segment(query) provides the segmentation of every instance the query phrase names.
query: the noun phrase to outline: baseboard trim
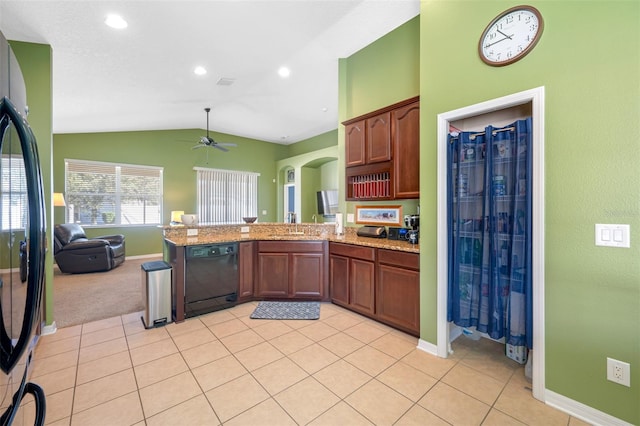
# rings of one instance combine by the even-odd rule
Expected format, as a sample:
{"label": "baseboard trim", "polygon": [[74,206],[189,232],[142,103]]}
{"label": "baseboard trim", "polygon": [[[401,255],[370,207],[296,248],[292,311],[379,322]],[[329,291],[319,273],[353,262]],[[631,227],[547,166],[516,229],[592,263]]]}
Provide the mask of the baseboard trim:
{"label": "baseboard trim", "polygon": [[438,356],[437,347],[437,345],[435,345],[422,339],[419,339],[417,347],[417,349],[421,350],[435,356]]}
{"label": "baseboard trim", "polygon": [[53,321],[52,324],[48,325],[43,325],[41,328],[41,336],[53,334],[57,331],[57,327],[55,321]]}
{"label": "baseboard trim", "polygon": [[138,259],[153,258],[162,257],[163,255],[163,253],[153,253],[155,254],[150,254],[131,256],[127,256],[126,255],[125,260],[129,259],[133,260]]}
{"label": "baseboard trim", "polygon": [[[596,426],[633,426],[632,424],[603,412],[584,404],[549,390],[544,390],[545,399],[544,403],[581,420]],[[438,346],[419,338],[417,349],[438,357]]]}
{"label": "baseboard trim", "polygon": [[598,426],[633,426],[632,424],[579,402],[549,390],[545,388],[545,399],[546,404],[569,414],[572,416],[589,423]]}

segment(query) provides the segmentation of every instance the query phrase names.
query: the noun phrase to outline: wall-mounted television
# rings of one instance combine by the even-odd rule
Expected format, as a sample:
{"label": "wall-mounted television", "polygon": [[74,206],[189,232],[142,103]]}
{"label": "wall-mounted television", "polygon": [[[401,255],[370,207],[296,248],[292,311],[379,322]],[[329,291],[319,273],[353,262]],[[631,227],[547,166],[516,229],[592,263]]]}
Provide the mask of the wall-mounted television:
{"label": "wall-mounted television", "polygon": [[338,211],[338,190],[323,190],[317,192],[317,210],[318,214],[325,216],[334,216]]}

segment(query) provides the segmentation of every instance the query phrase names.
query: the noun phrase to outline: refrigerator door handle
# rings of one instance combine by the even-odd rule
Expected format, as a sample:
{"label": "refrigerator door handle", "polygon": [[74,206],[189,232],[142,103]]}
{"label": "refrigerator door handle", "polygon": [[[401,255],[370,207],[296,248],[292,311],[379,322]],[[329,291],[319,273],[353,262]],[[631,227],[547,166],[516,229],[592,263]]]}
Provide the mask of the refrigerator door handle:
{"label": "refrigerator door handle", "polygon": [[[25,119],[21,116],[12,103],[6,96],[0,99],[0,148],[1,150],[5,132],[12,123],[19,138],[24,164],[27,190],[28,210],[28,227],[27,231],[28,247],[28,266],[26,297],[23,319],[19,337],[15,340],[8,334],[4,320],[4,315],[0,315],[0,369],[7,374],[17,365],[21,357],[29,346],[32,335],[40,314],[44,282],[44,268],[46,251],[45,226],[45,212],[42,180],[37,146],[34,134]],[[0,311],[8,307],[0,305]]]}

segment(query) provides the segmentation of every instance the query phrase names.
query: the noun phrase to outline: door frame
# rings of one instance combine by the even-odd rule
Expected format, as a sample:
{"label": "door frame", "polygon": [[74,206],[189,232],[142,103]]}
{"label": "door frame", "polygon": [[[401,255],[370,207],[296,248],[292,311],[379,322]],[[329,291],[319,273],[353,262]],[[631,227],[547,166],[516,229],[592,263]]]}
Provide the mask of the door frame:
{"label": "door frame", "polygon": [[450,343],[449,321],[447,321],[448,287],[447,189],[447,138],[450,123],[455,121],[520,105],[530,103],[532,108],[532,227],[533,231],[532,240],[533,321],[532,394],[537,399],[545,402],[545,346],[544,289],[545,285],[544,264],[544,142],[544,103],[545,87],[541,86],[536,88],[494,99],[443,113],[437,116],[438,153],[437,228],[437,355],[446,359],[449,353]]}
{"label": "door frame", "polygon": [[[296,195],[296,186],[295,182],[288,182],[283,185],[283,206],[284,216],[285,220],[288,212],[293,212],[297,214],[296,203],[298,197]],[[293,188],[294,205],[292,206],[289,205],[289,191]]]}

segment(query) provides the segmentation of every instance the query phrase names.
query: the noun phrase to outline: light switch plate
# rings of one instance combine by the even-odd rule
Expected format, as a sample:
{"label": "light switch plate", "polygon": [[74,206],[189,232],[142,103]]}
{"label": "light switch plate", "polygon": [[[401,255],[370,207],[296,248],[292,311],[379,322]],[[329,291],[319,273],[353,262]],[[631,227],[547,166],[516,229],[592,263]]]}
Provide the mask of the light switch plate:
{"label": "light switch plate", "polygon": [[198,234],[198,229],[187,229],[187,236],[197,236]]}
{"label": "light switch plate", "polygon": [[243,226],[240,228],[240,232],[243,233],[248,233],[250,232],[250,228],[247,226]]}
{"label": "light switch plate", "polygon": [[595,224],[595,242],[596,246],[617,247],[630,248],[630,225],[626,224]]}
{"label": "light switch plate", "polygon": [[355,219],[354,221],[354,214],[352,213],[348,213],[347,216],[347,222],[350,223],[354,223]]}

